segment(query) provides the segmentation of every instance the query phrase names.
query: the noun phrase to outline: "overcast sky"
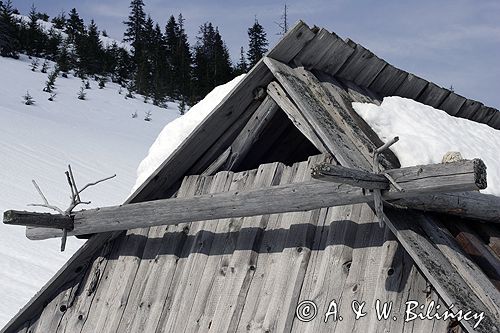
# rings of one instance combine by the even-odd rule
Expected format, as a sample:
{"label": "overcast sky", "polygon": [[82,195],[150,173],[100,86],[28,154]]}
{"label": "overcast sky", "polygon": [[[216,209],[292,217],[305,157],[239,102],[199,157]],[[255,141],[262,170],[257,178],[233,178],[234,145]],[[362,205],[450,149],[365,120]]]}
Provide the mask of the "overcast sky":
{"label": "overcast sky", "polygon": [[[414,1],[392,0],[350,0],[310,0],[306,1],[288,0],[288,13],[291,24],[301,19],[311,26],[315,25],[326,28],[344,38],[348,37],[368,48],[380,57],[392,64],[447,88],[452,86],[456,92],[470,98],[475,99],[500,110],[500,0],[424,0]],[[267,32],[271,47],[279,37],[276,23],[281,17],[284,1],[254,0],[246,2],[222,0],[218,1],[173,1],[145,0],[145,9],[163,28],[170,14],[183,14],[187,31],[192,42],[200,25],[208,20],[218,27],[235,61],[239,56],[239,47],[247,45],[247,30],[256,16]],[[86,22],[94,18],[100,29],[105,29],[111,37],[119,39],[123,37],[124,26],[122,22],[127,18],[129,11],[129,0],[69,0],[39,0],[33,2],[39,11],[46,12],[52,17],[63,10],[67,13],[74,6]],[[12,0],[14,5],[25,15],[29,10],[32,0]]]}

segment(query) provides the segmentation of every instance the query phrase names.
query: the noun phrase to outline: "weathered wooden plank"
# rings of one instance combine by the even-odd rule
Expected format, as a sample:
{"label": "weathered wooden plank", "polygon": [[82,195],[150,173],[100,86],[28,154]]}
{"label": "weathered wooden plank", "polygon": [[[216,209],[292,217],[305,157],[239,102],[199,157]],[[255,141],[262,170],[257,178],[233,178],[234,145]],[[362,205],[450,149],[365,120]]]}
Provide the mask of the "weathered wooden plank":
{"label": "weathered wooden plank", "polygon": [[[124,332],[151,332],[155,330],[161,314],[167,293],[171,285],[174,273],[178,267],[179,254],[178,250],[183,244],[187,237],[185,230],[189,224],[180,224],[163,227],[156,227],[150,228],[137,275],[142,278],[135,280],[130,291],[120,323],[117,331]],[[206,186],[201,189],[199,185],[203,183],[199,176],[191,176],[185,178],[176,197],[192,196],[198,191],[202,191]]]}
{"label": "weathered wooden plank", "polygon": [[499,112],[499,111],[491,107],[487,107],[483,105],[476,111],[472,117],[472,120],[476,121],[481,123],[488,124],[492,117]]}
{"label": "weathered wooden plank", "polygon": [[451,264],[441,251],[426,238],[418,228],[423,222],[421,220],[426,218],[424,215],[410,211],[402,211],[389,208],[385,208],[385,212],[390,221],[398,221],[395,223],[388,223],[387,225],[396,236],[418,266],[424,275],[432,284],[439,294],[448,305],[453,304],[454,306],[450,311],[456,311],[461,310],[466,311],[470,310],[476,313],[484,312],[484,318],[476,328],[472,327],[478,322],[461,321],[461,324],[465,327],[468,332],[500,332],[498,324],[499,320],[498,314],[492,313],[488,307],[482,302],[469,286],[465,280],[467,279],[456,267]]}
{"label": "weathered wooden plank", "polygon": [[287,63],[291,61],[315,36],[315,34],[301,19],[278,41],[277,45],[268,52],[267,56],[280,61]]}
{"label": "weathered wooden plank", "polygon": [[[120,229],[130,229],[214,219],[262,215],[266,214],[301,211],[354,203],[369,202],[373,200],[373,193],[365,193],[364,189],[346,184],[334,185],[328,182],[309,181],[298,184],[290,184],[245,191],[236,191],[185,198],[166,199],[114,207],[109,207],[77,212],[73,218],[75,227],[68,235],[85,234],[110,231]],[[466,160],[449,163],[409,167],[383,171],[399,184],[403,191],[399,191],[392,185],[381,196],[386,200],[391,200],[439,192],[474,190],[486,187],[486,171],[483,163],[478,159],[470,161]],[[51,229],[46,233],[46,229],[40,230],[30,229],[28,236],[34,240],[57,235],[57,230]]]}
{"label": "weathered wooden plank", "polygon": [[385,190],[389,189],[389,180],[383,175],[370,173],[363,171],[344,167],[337,165],[326,163],[322,163],[312,168],[312,177],[315,179],[337,183],[349,184],[350,185],[367,189],[381,189]]}
{"label": "weathered wooden plank", "polygon": [[464,104],[463,104],[455,116],[468,119],[472,119],[473,116],[476,112],[483,104],[477,101],[467,99]]}
{"label": "weathered wooden plank", "polygon": [[415,100],[425,88],[428,83],[427,81],[413,74],[409,73],[398,88],[395,91],[394,95],[413,99]]}
{"label": "weathered wooden plank", "polygon": [[382,70],[372,83],[367,88],[383,96],[390,96],[394,95],[397,89],[402,83],[408,75],[408,73],[393,66],[391,64],[387,64]]}
{"label": "weathered wooden plank", "polygon": [[303,66],[307,68],[313,68],[324,71],[333,75],[341,68],[344,63],[351,55],[355,49],[347,44],[339,37],[335,33],[331,33],[325,29],[321,29],[305,48],[304,47],[294,59],[293,63],[298,66]]}
{"label": "weathered wooden plank", "polygon": [[451,115],[456,115],[466,100],[464,97],[453,92],[451,92],[444,100],[438,108],[445,111],[446,112]]}
{"label": "weathered wooden plank", "polygon": [[405,207],[410,207],[416,210],[438,212],[459,216],[463,218],[479,220],[485,222],[489,222],[500,223],[500,197],[474,192],[460,192],[456,193],[446,193],[434,194],[427,196],[396,200],[391,203]]}
{"label": "weathered wooden plank", "polygon": [[[342,131],[346,133],[357,148],[363,155],[367,161],[371,161],[373,158],[373,151],[384,144],[371,128],[357,113],[352,106],[352,102],[367,102],[367,97],[360,98],[358,94],[350,93],[348,88],[347,92],[340,83],[329,75],[318,72],[316,75],[319,80],[321,85],[327,93],[330,99],[335,101],[329,109],[332,115],[343,127]],[[393,168],[399,166],[399,161],[389,148],[380,155],[380,163],[385,168]],[[372,171],[368,166],[366,170]],[[356,124],[356,126],[351,125]]]}
{"label": "weathered wooden plank", "polygon": [[335,118],[331,115],[333,103],[318,84],[314,84],[309,77],[299,76],[294,70],[282,63],[269,58],[264,58],[264,61],[271,70],[280,83],[296,105],[301,113],[325,144],[331,154],[342,164],[358,165],[363,169],[369,170],[367,161],[362,157],[352,153],[356,148],[345,132]]}
{"label": "weathered wooden plank", "polygon": [[386,62],[379,58],[369,50],[365,48],[361,45],[348,40],[348,44],[355,45],[354,52],[344,64],[336,75],[340,78],[353,82],[363,87],[369,87],[370,85],[387,64]]}
{"label": "weathered wooden plank", "polygon": [[[212,244],[210,251],[204,251],[207,255],[206,263],[203,270],[196,275],[197,271],[190,274],[191,278],[200,278],[199,284],[195,291],[195,295],[190,295],[191,299],[184,297],[184,302],[192,302],[192,306],[188,314],[177,319],[185,321],[185,332],[206,332],[211,327],[211,323],[216,306],[225,287],[225,276],[227,268],[226,264],[230,259],[231,255],[236,249],[237,234],[241,226],[242,218],[237,219],[224,219],[218,221],[214,234],[217,238]],[[253,187],[255,173],[246,171],[234,175],[229,190],[242,190]]]}
{"label": "weathered wooden plank", "polygon": [[489,121],[488,124],[489,126],[494,128],[496,129],[500,129],[500,112],[497,111],[492,117]]}
{"label": "weathered wooden plank", "polygon": [[71,218],[69,220],[67,216],[56,214],[58,215],[47,213],[36,213],[24,211],[17,211],[14,213],[10,210],[4,212],[3,217],[3,221],[5,224],[16,225],[16,222],[21,221],[17,218],[20,218],[30,225],[26,224],[26,226],[37,227],[42,227],[60,229],[73,229],[73,224]]}
{"label": "weathered wooden plank", "polygon": [[309,141],[313,143],[318,150],[323,153],[328,153],[328,149],[314,130],[314,127],[312,127],[300,112],[292,101],[288,97],[283,89],[278,83],[273,81],[268,85],[267,90],[269,95],[280,107],[284,111],[288,117],[292,122]]}
{"label": "weathered wooden plank", "polygon": [[[474,258],[477,264],[500,291],[500,260],[493,250],[484,243],[479,237],[476,232],[461,221],[458,221],[458,223],[454,223],[452,230],[457,230],[458,232],[455,236],[455,238],[462,248],[470,257]],[[496,304],[500,307],[500,297],[496,294],[488,292],[490,294],[495,295]],[[489,289],[485,288],[486,292]]]}
{"label": "weathered wooden plank", "polygon": [[[431,218],[422,219],[420,225],[429,236],[436,240],[436,245],[443,255],[448,259],[450,263],[460,271],[460,275],[465,277],[465,281],[470,287],[481,301],[487,306],[490,311],[496,315],[500,320],[500,292],[491,282],[474,262],[465,254],[463,249],[467,249],[467,246],[458,246],[456,241],[450,233],[439,221],[435,220],[431,223]],[[485,246],[475,240],[473,235],[466,230],[466,226],[464,226],[463,233],[465,237],[469,239],[471,243],[476,244],[475,249],[485,257],[492,254],[487,253]],[[500,266],[496,257],[491,263],[497,267],[493,266],[494,270],[500,273]],[[455,224],[455,226],[460,229],[461,223]]]}
{"label": "weathered wooden plank", "polygon": [[231,145],[231,156],[229,157],[225,170],[232,170],[237,169],[248,153],[255,141],[259,139],[260,136],[275,114],[279,109],[278,105],[270,96],[266,96],[259,107],[257,109]]}
{"label": "weathered wooden plank", "polygon": [[[258,255],[253,249],[258,247],[261,237],[262,231],[266,228],[269,217],[268,215],[244,218],[236,243],[236,250],[231,257],[227,264],[227,268],[224,279],[225,287],[221,294],[214,311],[212,323],[208,332],[231,332],[235,331],[238,324],[243,304],[248,291],[250,282],[254,274]],[[279,163],[274,163],[259,167],[256,180],[254,184],[255,187],[267,186],[279,183],[283,169],[283,165]]]}
{"label": "weathered wooden plank", "polygon": [[417,101],[435,108],[438,108],[451,92],[447,89],[442,88],[431,82],[429,82],[425,88],[419,96],[418,95]]}

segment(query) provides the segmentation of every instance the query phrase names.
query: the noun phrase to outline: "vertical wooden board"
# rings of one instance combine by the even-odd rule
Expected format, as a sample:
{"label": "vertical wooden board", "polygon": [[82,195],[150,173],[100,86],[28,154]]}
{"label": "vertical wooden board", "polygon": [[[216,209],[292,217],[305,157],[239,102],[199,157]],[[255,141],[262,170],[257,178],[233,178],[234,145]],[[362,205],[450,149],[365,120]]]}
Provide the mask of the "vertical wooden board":
{"label": "vertical wooden board", "polygon": [[[312,244],[314,237],[314,233],[319,217],[319,210],[305,212],[289,213],[284,214],[280,220],[280,227],[284,232],[282,240],[276,242],[279,247],[281,242],[283,250],[275,255],[275,261],[271,265],[272,269],[268,275],[268,279],[272,284],[271,296],[267,308],[263,323],[264,330],[283,332],[290,332],[295,312],[294,308],[298,298],[311,252]],[[331,160],[327,156],[323,155],[312,156],[307,162],[300,163],[296,174],[292,181],[295,182],[305,181],[311,179],[311,171],[312,167],[322,162]],[[259,307],[266,305],[262,303]]]}
{"label": "vertical wooden board", "polygon": [[[187,324],[187,318],[189,317],[198,288],[201,283],[201,279],[205,270],[209,254],[211,250],[218,221],[216,220],[198,222],[199,231],[196,235],[195,245],[192,249],[185,267],[183,276],[181,279],[185,283],[183,288],[179,288],[172,304],[170,317],[165,326],[165,331],[178,332],[183,332]],[[222,171],[216,174],[209,193],[227,192],[232,182],[233,172]]]}
{"label": "vertical wooden board", "polygon": [[355,48],[354,52],[348,60],[344,64],[336,75],[340,78],[353,82],[363,87],[369,87],[370,85],[387,64],[386,62],[379,58],[369,50],[359,44],[355,44]]}
{"label": "vertical wooden board", "polygon": [[409,73],[394,93],[394,95],[398,96],[412,99],[416,100],[420,94],[425,88],[428,83],[427,81],[413,74]]}
{"label": "vertical wooden board", "polygon": [[[186,238],[182,245],[178,248],[178,255],[175,259],[175,268],[168,280],[170,280],[168,287],[163,290],[160,296],[160,302],[162,302],[159,315],[157,313],[154,321],[146,321],[147,325],[147,330],[153,332],[162,332],[165,324],[170,318],[172,311],[171,311],[173,302],[178,292],[182,292],[184,286],[182,278],[185,272],[186,266],[193,248],[196,248],[196,236],[199,231],[199,227],[197,227],[197,223],[185,223],[183,229]],[[195,193],[195,195],[206,194],[209,190],[213,181],[213,176],[204,176],[199,179]],[[159,257],[163,259],[167,257]]]}
{"label": "vertical wooden board", "polygon": [[390,64],[387,64],[367,88],[383,96],[390,96],[394,95],[397,89],[402,83],[408,75],[408,73],[395,67]]}
{"label": "vertical wooden board", "polygon": [[[225,289],[221,295],[215,311],[212,323],[209,332],[231,332],[235,330],[238,324],[239,319],[248,290],[249,285],[257,264],[257,254],[255,250],[259,247],[263,231],[266,227],[269,219],[269,215],[265,216],[261,216],[245,218],[239,233],[235,251],[231,257],[225,277]],[[254,188],[279,184],[283,167],[279,162],[260,166],[254,184]]]}
{"label": "vertical wooden board", "polygon": [[[183,223],[178,225],[161,226],[150,228],[148,237],[137,274],[138,278],[134,281],[126,307],[118,328],[119,331],[127,332],[134,331],[153,331],[155,328],[162,310],[164,301],[163,297],[170,286],[178,257],[178,250],[186,239],[184,229],[189,224]],[[200,181],[200,176],[190,176],[185,178],[176,197],[185,197],[194,195],[196,193],[197,185]],[[158,276],[162,277],[160,280]]]}
{"label": "vertical wooden board", "polygon": [[87,269],[87,273],[84,279],[80,284],[80,288],[76,297],[72,305],[67,310],[59,328],[58,332],[80,332],[88,316],[96,290],[102,278],[102,275],[108,263],[110,254],[113,248],[118,242],[107,242],[93,260],[90,269]]}
{"label": "vertical wooden board", "polygon": [[310,41],[314,38],[315,34],[303,21],[299,20],[292,29],[290,29],[276,45],[275,47],[268,52],[267,56],[280,61],[287,63],[291,61],[308,43]]}
{"label": "vertical wooden board", "polygon": [[[201,281],[193,298],[193,305],[188,316],[184,318],[186,322],[185,332],[204,332],[209,329],[215,307],[224,288],[224,278],[227,268],[227,263],[236,245],[236,238],[241,226],[242,218],[219,220],[215,231],[215,239],[208,255],[207,262],[201,275]],[[230,191],[242,190],[251,187],[256,173],[252,171],[244,171],[234,175],[229,188]]]}
{"label": "vertical wooden board", "polygon": [[493,128],[498,129],[500,129],[500,112],[498,111],[497,111],[488,122],[488,125]]}
{"label": "vertical wooden board", "polygon": [[[311,300],[318,306],[318,316],[313,321],[305,323],[295,319],[292,332],[317,332],[336,331],[339,321],[333,321],[331,317],[325,324],[325,314],[329,308],[330,303],[334,301],[343,312],[345,308],[342,303],[343,293],[349,272],[349,268],[352,263],[353,257],[354,246],[357,230],[356,224],[360,217],[361,211],[361,205],[352,205],[350,206],[334,207],[329,209],[329,214],[325,222],[327,236],[325,245],[326,247],[317,259],[319,259],[308,266],[308,270],[305,278],[304,285],[308,288],[302,290],[298,301]],[[311,276],[307,273],[314,269],[318,273]],[[312,277],[316,277],[312,280],[308,280]]]}
{"label": "vertical wooden board", "polygon": [[307,68],[313,68],[322,70],[333,75],[337,72],[354,51],[354,49],[347,44],[340,38],[336,34],[328,32],[326,29],[321,29],[305,48],[304,47],[294,59],[293,63],[298,66],[303,66]]}
{"label": "vertical wooden board", "polygon": [[429,105],[437,109],[441,104],[448,96],[451,92],[447,89],[442,88],[431,82],[430,81],[421,94],[418,96],[417,101],[427,105]]}
{"label": "vertical wooden board", "polygon": [[475,112],[472,118],[474,121],[486,124],[488,124],[492,117],[496,115],[499,111],[491,107],[487,107],[483,105]]}
{"label": "vertical wooden board", "polygon": [[438,108],[445,111],[446,112],[451,115],[456,115],[466,100],[463,96],[461,96],[453,92],[451,92],[445,99]]}
{"label": "vertical wooden board", "polygon": [[473,100],[467,99],[464,104],[463,104],[455,116],[468,119],[472,119],[473,116],[476,112],[483,104],[479,102]]}

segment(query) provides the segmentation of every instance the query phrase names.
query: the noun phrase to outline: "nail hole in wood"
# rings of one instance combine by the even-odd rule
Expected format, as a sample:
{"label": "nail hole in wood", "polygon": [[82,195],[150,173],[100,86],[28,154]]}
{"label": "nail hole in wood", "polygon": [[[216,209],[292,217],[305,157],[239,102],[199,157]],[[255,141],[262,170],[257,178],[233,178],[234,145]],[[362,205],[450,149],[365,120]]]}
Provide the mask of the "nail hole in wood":
{"label": "nail hole in wood", "polygon": [[63,304],[63,305],[60,306],[60,310],[61,312],[65,312],[67,310],[67,306]]}
{"label": "nail hole in wood", "polygon": [[393,268],[389,268],[388,273],[387,271],[388,276],[390,276],[394,274],[394,269]]}

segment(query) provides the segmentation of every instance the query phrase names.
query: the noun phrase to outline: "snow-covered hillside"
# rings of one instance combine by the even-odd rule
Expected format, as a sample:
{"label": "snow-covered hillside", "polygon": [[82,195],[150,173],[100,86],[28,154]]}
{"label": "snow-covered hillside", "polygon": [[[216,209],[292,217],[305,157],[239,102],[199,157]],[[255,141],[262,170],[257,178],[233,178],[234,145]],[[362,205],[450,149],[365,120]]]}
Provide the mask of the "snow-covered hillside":
{"label": "snow-covered hillside", "polygon": [[[125,99],[125,89],[120,96],[118,84],[107,83],[105,89],[98,89],[97,82],[90,80],[92,90],[86,90],[86,100],[77,100],[77,94],[82,84],[81,80],[72,76],[65,78],[59,77],[56,82],[56,96],[54,102],[48,101],[49,94],[42,91],[48,74],[31,71],[28,58],[22,55],[20,60],[0,57],[0,213],[8,209],[33,210],[25,204],[41,202],[30,180],[36,180],[51,203],[66,209],[69,202],[69,190],[64,173],[68,163],[72,165],[77,184],[81,185],[117,173],[116,178],[84,192],[82,199],[92,201],[92,207],[120,204],[127,198],[136,178],[136,168],[163,127],[178,116],[177,105],[170,102],[168,110],[145,103],[140,95],[135,99]],[[4,325],[45,283],[83,242],[73,238],[69,238],[66,253],[59,252],[59,240],[41,241],[30,241],[25,238],[23,228],[0,225],[0,294],[2,298],[0,305],[0,328]],[[36,104],[29,106],[24,104],[22,98],[28,89]],[[143,121],[146,111],[151,111],[152,122]],[[137,111],[137,118],[130,117]]]}

